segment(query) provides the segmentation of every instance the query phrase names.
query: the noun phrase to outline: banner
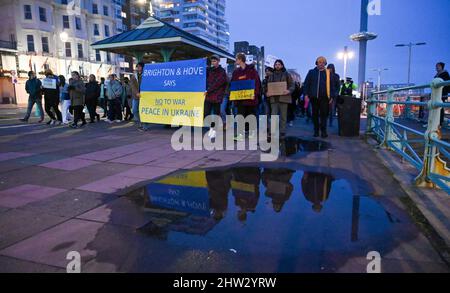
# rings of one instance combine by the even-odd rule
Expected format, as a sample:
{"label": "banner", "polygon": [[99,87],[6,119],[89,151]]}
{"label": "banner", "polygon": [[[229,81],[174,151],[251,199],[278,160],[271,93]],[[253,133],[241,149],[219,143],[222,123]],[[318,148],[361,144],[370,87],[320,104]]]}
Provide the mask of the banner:
{"label": "banner", "polygon": [[230,100],[232,101],[245,100],[253,100],[255,95],[255,81],[253,80],[244,80],[240,81],[232,81],[230,85]]}
{"label": "banner", "polygon": [[[206,87],[206,59],[199,59],[195,60],[180,61],[155,64],[146,64],[143,74],[141,86],[140,115],[141,121],[147,123],[161,124],[170,125],[174,124],[185,126],[203,127],[204,113],[204,106]],[[175,118],[181,118],[177,123],[173,123]]]}
{"label": "banner", "polygon": [[46,78],[42,79],[42,87],[45,89],[56,89],[57,87],[57,80],[53,78]]}

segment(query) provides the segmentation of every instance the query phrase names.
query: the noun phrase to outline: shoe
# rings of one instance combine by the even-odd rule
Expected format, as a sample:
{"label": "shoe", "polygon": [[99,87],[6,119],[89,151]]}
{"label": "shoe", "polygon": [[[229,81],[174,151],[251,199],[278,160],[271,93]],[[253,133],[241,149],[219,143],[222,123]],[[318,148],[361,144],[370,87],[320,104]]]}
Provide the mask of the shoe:
{"label": "shoe", "polygon": [[52,126],[54,126],[56,124],[56,120],[52,120],[50,124]]}
{"label": "shoe", "polygon": [[317,138],[320,136],[318,132],[316,132],[315,134],[314,132],[314,137]]}
{"label": "shoe", "polygon": [[106,119],[105,122],[112,124],[114,122],[108,119]]}
{"label": "shoe", "polygon": [[62,123],[62,121],[56,121],[55,124],[56,126],[60,126]]}
{"label": "shoe", "polygon": [[244,141],[245,140],[243,135],[241,134],[240,134],[233,139],[236,141]]}
{"label": "shoe", "polygon": [[21,118],[23,119],[18,119],[22,122],[28,123],[28,119]]}
{"label": "shoe", "polygon": [[44,118],[41,118],[38,122],[38,123],[42,123],[44,120]]}
{"label": "shoe", "polygon": [[50,124],[54,121],[52,120],[49,121],[45,124],[48,125],[52,125]]}
{"label": "shoe", "polygon": [[326,133],[322,133],[321,137],[324,138],[328,138],[328,134]]}
{"label": "shoe", "polygon": [[71,124],[68,126],[74,129],[77,129],[78,127],[78,125],[76,124]]}
{"label": "shoe", "polygon": [[119,120],[116,120],[113,122],[117,123],[121,123],[123,121]]}
{"label": "shoe", "polygon": [[289,127],[293,127],[294,126],[293,122],[289,122]]}
{"label": "shoe", "polygon": [[97,121],[98,121],[102,120],[100,119],[100,115],[98,114],[96,115]]}
{"label": "shoe", "polygon": [[85,126],[87,124],[86,121],[83,121],[81,125],[81,127]]}
{"label": "shoe", "polygon": [[96,123],[95,120],[93,120],[88,123],[92,124],[95,124]]}
{"label": "shoe", "polygon": [[213,128],[211,128],[208,133],[208,137],[211,139],[215,139],[217,135],[216,130]]}

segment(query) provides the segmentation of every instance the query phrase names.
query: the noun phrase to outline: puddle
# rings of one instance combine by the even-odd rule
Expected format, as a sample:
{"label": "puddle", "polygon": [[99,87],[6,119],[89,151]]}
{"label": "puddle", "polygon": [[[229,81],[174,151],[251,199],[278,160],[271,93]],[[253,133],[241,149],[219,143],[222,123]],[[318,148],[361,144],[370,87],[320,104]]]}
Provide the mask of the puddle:
{"label": "puddle", "polygon": [[287,137],[280,140],[280,155],[284,157],[297,158],[307,155],[308,153],[319,152],[323,152],[331,149],[330,143],[324,141],[316,140],[310,140],[297,137]]}
{"label": "puddle", "polygon": [[131,193],[127,196],[139,204],[144,213],[152,215],[152,220],[138,229],[139,234],[162,241],[168,246],[208,253],[215,252],[226,258],[230,257],[236,266],[252,272],[271,270],[282,272],[303,271],[313,271],[318,266],[323,269],[333,271],[343,264],[352,256],[365,259],[370,251],[387,251],[395,245],[394,238],[410,237],[410,231],[404,231],[397,226],[402,224],[395,216],[387,212],[380,203],[370,196],[354,196],[352,189],[353,183],[339,175],[277,167],[249,167],[248,166],[201,171],[191,171],[168,176]]}

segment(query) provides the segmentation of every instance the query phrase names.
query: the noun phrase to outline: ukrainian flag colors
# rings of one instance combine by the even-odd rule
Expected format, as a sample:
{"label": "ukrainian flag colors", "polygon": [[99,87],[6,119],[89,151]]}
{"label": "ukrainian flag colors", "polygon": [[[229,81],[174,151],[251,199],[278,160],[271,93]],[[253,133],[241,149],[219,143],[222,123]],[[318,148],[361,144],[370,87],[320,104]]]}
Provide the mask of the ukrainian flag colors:
{"label": "ukrainian flag colors", "polygon": [[231,82],[230,87],[230,100],[232,101],[247,100],[253,100],[255,95],[255,81],[253,80],[242,80],[240,81],[235,81]]}

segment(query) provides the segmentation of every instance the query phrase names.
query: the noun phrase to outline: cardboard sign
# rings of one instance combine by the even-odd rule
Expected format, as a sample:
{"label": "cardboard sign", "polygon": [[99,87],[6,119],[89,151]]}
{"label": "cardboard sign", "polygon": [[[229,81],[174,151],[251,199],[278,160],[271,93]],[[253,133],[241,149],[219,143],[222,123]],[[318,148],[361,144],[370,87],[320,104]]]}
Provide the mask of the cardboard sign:
{"label": "cardboard sign", "polygon": [[281,96],[286,94],[284,93],[287,89],[287,82],[269,82],[268,85],[267,96]]}
{"label": "cardboard sign", "polygon": [[52,78],[46,78],[42,80],[42,87],[45,89],[57,89],[57,80]]}

